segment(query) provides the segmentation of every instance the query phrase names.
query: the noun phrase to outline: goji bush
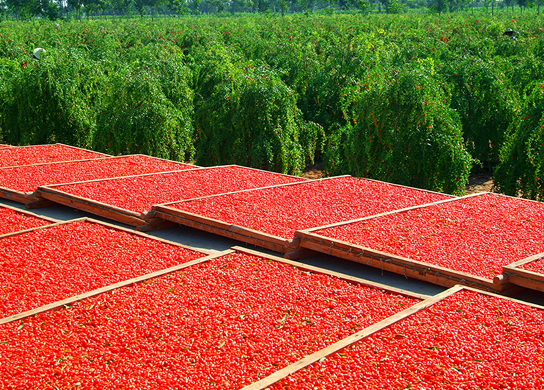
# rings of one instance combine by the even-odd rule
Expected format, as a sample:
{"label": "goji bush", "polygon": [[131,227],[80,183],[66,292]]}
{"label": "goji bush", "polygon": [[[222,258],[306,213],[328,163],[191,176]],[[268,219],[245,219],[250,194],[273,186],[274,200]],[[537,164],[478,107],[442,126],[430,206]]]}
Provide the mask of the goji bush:
{"label": "goji bush", "polygon": [[544,204],[532,201],[488,193],[459,199],[435,205],[429,206],[320,230],[315,233],[392,254],[490,279],[502,273],[502,267],[535,254],[544,252],[544,243],[542,239],[542,226],[544,226]]}
{"label": "goji bush", "polygon": [[495,296],[491,296],[472,291],[460,291],[399,322],[386,327],[355,344],[351,345],[276,383],[269,389],[344,389],[347,382],[350,389],[403,389],[414,388],[437,389],[459,389],[540,388],[544,386],[542,358],[544,351],[544,312],[540,309]]}
{"label": "goji bush", "polygon": [[303,271],[297,268],[253,255],[236,253],[219,257],[168,275],[77,302],[59,311],[43,313],[23,320],[0,326],[0,383],[14,387],[37,388],[63,388],[80,386],[91,389],[123,387],[145,389],[159,388],[182,389],[186,388],[205,389],[214,387],[237,389],[267,375],[365,327],[413,305],[417,300],[374,288],[348,282],[326,275]]}
{"label": "goji bush", "polygon": [[19,212],[13,209],[0,206],[0,235],[6,234],[18,231],[23,230],[29,229],[50,224],[50,222],[37,216],[33,216],[28,214]]}
{"label": "goji bush", "polygon": [[23,192],[33,192],[40,186],[100,179],[167,171],[183,170],[195,168],[195,166],[141,155],[128,156],[79,161],[32,165],[0,169],[0,186]]}
{"label": "goji bush", "polygon": [[42,145],[19,147],[4,148],[0,150],[0,167],[8,167],[62,161],[89,159],[104,158],[103,154],[87,150],[75,148],[66,145],[56,144],[50,145]]}
{"label": "goji bush", "polygon": [[55,186],[54,188],[63,192],[140,213],[150,211],[153,204],[165,203],[240,190],[301,181],[305,179],[242,167],[232,166],[225,166],[176,172],[154,174],[66,185]]}
{"label": "goji bush", "polygon": [[321,180],[247,191],[176,203],[167,206],[177,209],[245,227],[288,239],[293,238],[295,231],[358,218],[406,207],[447,199],[446,195],[364,179],[349,177],[339,177]]}
{"label": "goji bush", "polygon": [[22,312],[104,286],[166,268],[206,256],[202,253],[91,222],[71,222],[0,239],[0,283],[2,290],[0,297],[0,318]]}
{"label": "goji bush", "polygon": [[526,106],[512,122],[500,154],[500,163],[494,168],[494,183],[497,190],[513,196],[522,196],[533,199],[544,200],[544,145],[543,141],[544,133],[544,83],[533,83],[527,90]]}

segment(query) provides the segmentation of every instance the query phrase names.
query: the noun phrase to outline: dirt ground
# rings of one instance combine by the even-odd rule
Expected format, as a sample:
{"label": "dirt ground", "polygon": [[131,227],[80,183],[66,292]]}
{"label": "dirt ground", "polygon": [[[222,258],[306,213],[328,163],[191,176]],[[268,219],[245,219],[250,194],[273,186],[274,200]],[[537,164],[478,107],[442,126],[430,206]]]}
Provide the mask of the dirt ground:
{"label": "dirt ground", "polygon": [[[469,182],[466,188],[466,194],[469,194],[481,192],[491,192],[493,185],[493,180],[491,176],[487,173],[477,173],[469,177]],[[303,173],[303,177],[311,179],[318,179],[323,177],[323,172],[322,172],[320,164],[316,164],[307,167]]]}

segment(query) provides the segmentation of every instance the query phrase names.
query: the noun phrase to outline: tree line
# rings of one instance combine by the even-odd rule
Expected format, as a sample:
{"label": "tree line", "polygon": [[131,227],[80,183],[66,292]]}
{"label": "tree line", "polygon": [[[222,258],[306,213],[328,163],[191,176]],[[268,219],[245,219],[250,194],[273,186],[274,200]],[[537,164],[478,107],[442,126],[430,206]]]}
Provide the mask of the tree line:
{"label": "tree line", "polygon": [[369,13],[373,12],[394,14],[410,12],[419,12],[444,13],[465,11],[493,13],[503,10],[514,10],[516,6],[523,12],[533,8],[539,15],[544,0],[0,0],[0,17],[26,20],[38,17],[53,20],[71,18],[75,19],[90,18],[145,16],[173,16],[215,14],[258,13],[280,14],[321,12],[329,14],[337,11],[350,12]]}

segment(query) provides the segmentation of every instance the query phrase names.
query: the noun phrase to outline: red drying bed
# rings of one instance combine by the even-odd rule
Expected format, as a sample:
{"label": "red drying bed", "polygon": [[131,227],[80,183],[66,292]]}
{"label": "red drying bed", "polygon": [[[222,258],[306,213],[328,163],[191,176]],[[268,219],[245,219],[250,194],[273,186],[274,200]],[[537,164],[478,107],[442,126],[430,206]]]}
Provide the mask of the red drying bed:
{"label": "red drying bed", "polygon": [[[145,213],[151,211],[152,205],[240,190],[300,181],[305,179],[238,166],[222,166],[209,168],[201,168],[184,171],[153,174],[63,185],[42,187],[39,193],[45,198],[77,208],[90,204],[98,206],[85,210],[101,215],[102,210],[121,212],[139,218],[145,218]],[[102,216],[116,219],[109,213]],[[130,220],[120,221],[133,224]]]}
{"label": "red drying bed", "polygon": [[355,332],[417,303],[418,299],[339,279],[329,275],[303,270],[273,259],[240,252],[236,252],[193,265],[177,272],[77,302],[58,311],[48,312],[0,326],[0,381],[9,379],[11,386],[25,388],[68,388],[76,383],[87,389],[120,388],[206,389],[211,387],[237,389],[259,379]]}
{"label": "red drying bed", "polygon": [[537,308],[501,297],[468,290],[451,289],[446,297],[426,308],[425,301],[420,310],[397,322],[387,321],[371,331],[362,332],[363,339],[344,348],[332,351],[327,355],[313,356],[314,363],[282,379],[270,387],[271,377],[268,383],[257,383],[248,389],[344,389],[349,382],[349,389],[496,389],[502,388],[517,389],[540,389],[544,387],[544,312],[542,308]]}
{"label": "red drying bed", "polygon": [[[227,233],[229,224],[289,240],[293,239],[295,231],[345,221],[407,207],[452,198],[447,195],[395,185],[387,183],[345,176],[239,192],[180,202],[155,207],[162,219],[168,216],[180,217],[176,222],[190,225],[195,216],[222,222]],[[250,230],[247,235],[253,235]]]}
{"label": "red drying bed", "polygon": [[10,145],[2,144],[0,144],[0,149],[4,148],[11,147]]}
{"label": "red drying bed", "polygon": [[89,160],[51,163],[5,168],[0,168],[0,189],[0,197],[5,197],[14,200],[20,200],[24,203],[40,198],[36,195],[31,194],[37,190],[39,186],[84,181],[158,172],[192,169],[196,166],[161,159],[142,155],[132,155],[130,156],[112,157]]}
{"label": "red drying bed", "polygon": [[102,158],[106,156],[104,154],[74,147],[61,144],[53,144],[49,145],[39,145],[16,147],[9,147],[0,149],[0,167],[8,167],[44,163],[62,161],[66,161],[87,159]]}
{"label": "red drying bed", "polygon": [[17,210],[4,206],[0,206],[0,236],[2,235],[46,225],[51,224],[53,221],[46,218],[38,217],[26,212]]}
{"label": "red drying bed", "polygon": [[[462,279],[473,276],[479,281],[492,283],[502,272],[502,267],[516,261],[544,251],[543,229],[544,221],[544,204],[537,202],[487,193],[447,201],[381,216],[364,219],[354,222],[334,225],[330,227],[307,230],[309,234],[301,233],[303,247],[322,246],[321,250],[328,250],[333,243],[342,246],[351,246],[355,249],[366,248],[367,252],[378,252],[375,256],[408,259],[418,266],[437,267],[458,273]],[[425,279],[432,282],[434,274]],[[452,280],[452,285],[461,280]],[[409,268],[411,264],[404,264]]]}
{"label": "red drying bed", "polygon": [[2,291],[0,297],[0,318],[4,318],[111,284],[166,268],[205,256],[205,254],[133,232],[86,220],[79,220],[72,222],[56,224],[28,232],[5,236],[0,239],[0,284]]}

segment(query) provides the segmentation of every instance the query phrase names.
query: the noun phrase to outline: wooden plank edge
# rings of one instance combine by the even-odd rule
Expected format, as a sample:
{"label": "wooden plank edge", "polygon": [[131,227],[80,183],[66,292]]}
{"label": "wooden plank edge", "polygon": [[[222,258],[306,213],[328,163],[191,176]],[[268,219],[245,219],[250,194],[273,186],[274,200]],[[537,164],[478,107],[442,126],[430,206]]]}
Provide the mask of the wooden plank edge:
{"label": "wooden plank edge", "polygon": [[57,161],[45,162],[30,164],[23,165],[9,166],[0,167],[0,170],[8,170],[8,169],[12,170],[16,170],[22,168],[41,166],[49,166],[61,164],[65,164],[83,162],[87,162],[99,160],[107,160],[121,158],[127,156],[106,156],[101,157],[97,158],[90,158],[74,160],[69,160]]}
{"label": "wooden plank edge", "polygon": [[86,180],[80,181],[49,185],[42,187],[46,187],[52,189],[56,187],[77,185],[81,184],[97,182],[105,182],[117,180],[144,177],[155,175],[172,174],[183,172],[199,170],[208,168],[202,168],[193,168],[176,170],[168,171],[147,173],[143,174],[129,175],[118,177],[106,178]]}
{"label": "wooden plank edge", "polygon": [[197,168],[202,168],[204,167],[200,166],[187,162],[182,162],[164,158],[153,156],[147,155],[140,153],[136,153],[138,154],[132,154],[120,156],[117,157],[139,156],[143,157],[147,157],[159,160],[165,162],[178,164],[182,164],[190,166]]}
{"label": "wooden plank edge", "polygon": [[527,263],[532,262],[539,259],[544,259],[544,251],[543,253],[539,253],[525,258],[515,262],[503,267],[504,268],[512,269],[512,270],[517,268],[521,265],[523,265]]}
{"label": "wooden plank edge", "polygon": [[102,182],[125,179],[145,177],[149,176],[158,175],[169,175],[184,172],[197,171],[202,170],[206,170],[223,167],[222,166],[206,167],[202,167],[198,166],[197,168],[181,169],[168,171],[147,173],[143,174],[129,175],[120,177],[97,179],[88,180],[84,181],[79,181],[59,184],[44,186],[42,186],[51,189],[62,186],[76,185],[85,183]]}
{"label": "wooden plank edge", "polygon": [[363,179],[374,182],[378,183],[385,184],[397,187],[409,189],[416,190],[423,192],[439,195],[441,195],[453,198],[458,198],[459,196],[428,190],[426,189],[409,186],[384,181],[375,179],[372,179],[363,177],[360,179]]}
{"label": "wooden plank edge", "polygon": [[65,306],[90,297],[114,290],[147,280],[159,277],[195,265],[203,263],[217,257],[225,255],[233,251],[228,250],[223,252],[219,252],[172,267],[158,271],[119,282],[106,286],[59,301],[54,302],[37,308],[0,319],[0,325],[20,320],[41,313],[61,308]]}
{"label": "wooden plank edge", "polygon": [[[492,280],[463,272],[453,270],[440,266],[422,262],[367,248],[328,238],[329,245],[322,244],[324,240],[318,240],[314,238],[313,240],[305,239],[301,240],[300,246],[309,249],[335,256],[346,260],[353,261],[384,270],[447,287],[450,287],[456,284],[473,285],[479,286],[484,289],[501,290],[508,287],[508,282],[507,278],[501,277],[496,277]],[[407,270],[412,272],[411,276],[406,273]],[[379,267],[372,263],[379,262]],[[429,275],[434,275],[434,281]],[[320,238],[323,236],[314,235]]]}
{"label": "wooden plank edge", "polygon": [[528,289],[537,291],[544,292],[544,281],[533,278],[529,276],[525,276],[521,274],[509,274],[509,279],[512,284]]}
{"label": "wooden plank edge", "polygon": [[211,198],[217,197],[228,196],[240,193],[260,191],[270,189],[281,187],[286,187],[300,185],[306,185],[322,181],[331,180],[345,177],[349,177],[349,175],[344,175],[340,176],[328,177],[319,179],[296,182],[280,184],[262,187],[252,188],[248,189],[240,190],[217,194],[209,195],[201,197],[186,199],[179,201],[169,202],[161,204],[155,205],[153,207],[160,206],[164,207],[168,207],[173,204],[189,202]]}
{"label": "wooden plank edge", "polygon": [[[85,217],[78,220],[87,221],[91,223],[99,224],[112,229],[124,232],[144,238],[149,239],[160,242],[166,244],[191,250],[205,254],[211,255],[217,253],[218,251],[209,249],[199,248],[183,244],[177,242],[154,236],[136,230],[130,229],[106,222],[93,219],[94,218]],[[72,221],[66,221],[69,222],[74,222]]]}
{"label": "wooden plank edge", "polygon": [[73,208],[110,219],[136,227],[147,224],[146,223],[145,215],[100,202],[70,194],[44,186],[39,188],[38,192],[40,196],[53,202]]}
{"label": "wooden plank edge", "polygon": [[61,225],[75,222],[79,222],[83,221],[88,218],[79,218],[77,219],[65,221],[58,221],[54,223],[47,225],[26,229],[1,235],[0,234],[0,239],[6,238],[18,235],[24,234],[43,229],[46,229],[54,227]]}
{"label": "wooden plank edge", "polygon": [[310,265],[292,260],[268,254],[247,248],[238,246],[233,246],[231,249],[241,252],[265,258],[293,266],[297,268],[315,273],[331,276],[354,283],[360,284],[398,294],[404,296],[423,300],[429,298],[429,295],[416,293],[406,290],[357,277],[319,267]]}
{"label": "wooden plank edge", "polygon": [[0,187],[0,198],[2,198],[19,203],[25,204],[32,201],[39,200],[39,197],[33,195],[36,193],[26,193],[16,190],[5,187]]}
{"label": "wooden plank edge", "polygon": [[416,304],[405,310],[349,336],[302,359],[277,371],[266,377],[260,380],[242,388],[242,390],[263,390],[297,371],[317,362],[321,359],[331,355],[371,335],[426,309],[435,304],[462,290],[467,290],[507,300],[539,309],[544,310],[544,306],[536,305],[490,292],[486,292],[469,287],[457,285],[445,291]]}
{"label": "wooden plank edge", "polygon": [[[187,213],[183,215],[176,215],[165,213],[161,211],[157,211],[157,217],[171,222],[216,234],[230,238],[236,237],[237,240],[250,244],[254,244],[259,246],[258,241],[263,242],[263,247],[285,253],[293,249],[294,241],[271,235],[251,229],[209,218],[199,216],[195,214]],[[270,247],[266,246],[267,243]]]}
{"label": "wooden plank edge", "polygon": [[[61,143],[50,144],[52,145],[59,145],[75,149],[82,151],[91,152],[102,155],[107,156],[111,156],[111,155],[96,151],[75,146],[62,143]],[[45,146],[44,144],[43,146]]]}
{"label": "wooden plank edge", "polygon": [[60,220],[50,217],[39,215],[35,213],[28,211],[24,209],[21,209],[14,207],[1,203],[0,204],[0,208],[4,208],[12,210],[21,214],[40,219],[53,223],[57,223],[61,222]]}
{"label": "wooden plank edge", "polygon": [[242,390],[263,390],[277,382],[298,371],[336,352],[396,323],[401,321],[418,312],[424,310],[438,302],[452,295],[464,287],[456,286],[414,305],[375,324],[369,326],[364,329],[334,343],[312,354],[305,357],[298,361],[283,368],[260,380],[242,388]]}
{"label": "wooden plank edge", "polygon": [[464,200],[464,199],[474,197],[481,196],[487,193],[478,193],[466,195],[461,197],[455,197],[433,202],[422,204],[412,206],[400,209],[393,210],[381,213],[345,221],[335,223],[307,229],[302,230],[295,232],[295,237],[299,231],[300,232],[311,233],[319,230],[331,228],[373,219],[395,214],[401,213],[426,207],[430,207],[440,205],[446,203]]}
{"label": "wooden plank edge", "polygon": [[[207,224],[212,226],[234,231],[243,234],[247,233],[248,236],[255,236],[264,239],[268,241],[277,243],[279,245],[288,245],[293,241],[286,238],[276,236],[249,228],[207,217],[192,213],[179,210],[177,210],[170,215],[178,217],[184,220],[199,222],[203,224]],[[161,214],[166,214],[173,209],[168,208],[164,208],[166,211],[161,211]]]}
{"label": "wooden plank edge", "polygon": [[280,176],[299,179],[300,181],[301,182],[312,181],[311,179],[305,178],[301,176],[296,176],[277,172],[269,171],[262,169],[251,167],[233,164],[228,165],[230,166],[237,167],[251,170],[266,173],[271,173]]}
{"label": "wooden plank edge", "polygon": [[227,230],[220,228],[194,222],[184,226],[186,226],[231,239],[238,241],[243,242],[250,245],[271,250],[275,252],[284,253],[292,250],[283,245],[279,245],[260,239],[256,237],[250,237],[243,235],[231,230]]}

